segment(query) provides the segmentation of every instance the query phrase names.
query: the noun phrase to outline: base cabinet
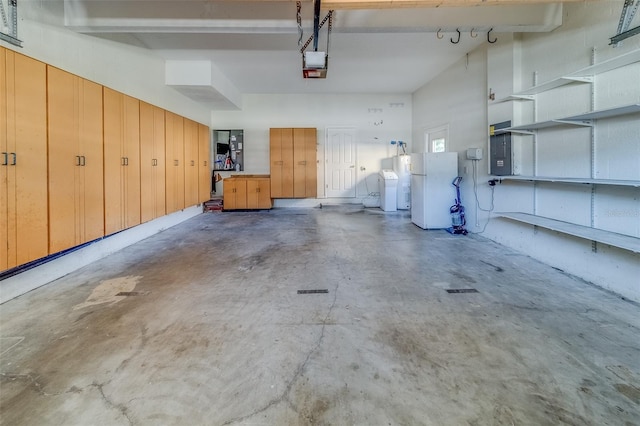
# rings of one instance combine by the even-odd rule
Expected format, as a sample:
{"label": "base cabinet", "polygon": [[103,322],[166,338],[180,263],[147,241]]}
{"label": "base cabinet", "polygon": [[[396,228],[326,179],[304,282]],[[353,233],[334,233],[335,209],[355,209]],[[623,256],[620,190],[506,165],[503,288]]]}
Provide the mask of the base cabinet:
{"label": "base cabinet", "polygon": [[271,209],[272,203],[270,188],[270,178],[267,176],[260,176],[247,175],[243,176],[233,176],[224,180],[224,210],[257,209]]}

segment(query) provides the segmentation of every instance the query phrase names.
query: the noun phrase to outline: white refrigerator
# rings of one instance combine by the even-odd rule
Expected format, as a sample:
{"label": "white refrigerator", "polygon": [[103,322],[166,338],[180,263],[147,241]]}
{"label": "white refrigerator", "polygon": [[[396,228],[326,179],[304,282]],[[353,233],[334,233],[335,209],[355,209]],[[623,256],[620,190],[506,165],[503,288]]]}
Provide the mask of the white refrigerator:
{"label": "white refrigerator", "polygon": [[442,153],[411,153],[411,219],[413,223],[424,229],[441,229],[451,227],[451,218],[449,210],[455,199],[455,187],[451,184],[458,175],[458,155],[454,152],[444,152]]}

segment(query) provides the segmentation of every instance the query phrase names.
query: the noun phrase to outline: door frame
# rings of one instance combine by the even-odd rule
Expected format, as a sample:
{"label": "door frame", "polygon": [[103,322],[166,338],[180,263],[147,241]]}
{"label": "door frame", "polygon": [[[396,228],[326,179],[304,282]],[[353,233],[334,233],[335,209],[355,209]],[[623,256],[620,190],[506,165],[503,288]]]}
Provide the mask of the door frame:
{"label": "door frame", "polygon": [[[357,198],[357,185],[359,176],[357,164],[357,156],[358,152],[356,139],[357,131],[357,126],[352,126],[338,125],[336,126],[327,126],[324,130],[324,148],[322,151],[324,158],[322,159],[323,165],[323,179],[318,181],[322,181],[322,197],[318,196],[318,198],[327,198],[328,173],[328,165],[327,161],[328,155],[328,138],[331,130],[350,130],[353,132],[354,140],[354,163],[356,164],[355,171],[355,197],[352,198]],[[348,199],[352,197],[344,197]]]}

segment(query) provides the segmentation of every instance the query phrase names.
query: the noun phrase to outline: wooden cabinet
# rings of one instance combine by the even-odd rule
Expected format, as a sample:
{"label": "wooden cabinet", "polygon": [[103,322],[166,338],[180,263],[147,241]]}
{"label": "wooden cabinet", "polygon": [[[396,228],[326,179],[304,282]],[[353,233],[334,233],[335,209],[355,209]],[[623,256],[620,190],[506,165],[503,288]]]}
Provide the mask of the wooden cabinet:
{"label": "wooden cabinet", "polygon": [[243,175],[241,176],[233,176],[224,180],[224,210],[253,209],[270,209],[272,205],[269,176],[259,175]]}
{"label": "wooden cabinet", "polygon": [[255,177],[257,178],[247,178],[247,209],[269,209],[272,207],[272,203],[270,191],[270,180],[268,177],[262,178]]}
{"label": "wooden cabinet", "polygon": [[224,191],[223,195],[224,199],[224,209],[226,210],[247,209],[247,188],[246,179],[240,178],[232,178],[224,179]]}
{"label": "wooden cabinet", "polygon": [[42,63],[0,47],[0,270],[6,270],[48,255],[47,177],[46,92],[46,65]]}
{"label": "wooden cabinet", "polygon": [[103,145],[103,105],[102,86],[53,67],[48,66],[47,92],[48,96],[48,118],[49,216],[50,220],[49,233],[49,247],[52,254],[104,236]]}
{"label": "wooden cabinet", "polygon": [[141,213],[141,222],[147,222],[166,214],[165,187],[165,113],[163,109],[140,101],[140,149]]}
{"label": "wooden cabinet", "polygon": [[130,227],[140,224],[141,195],[140,184],[140,115],[139,100],[128,96],[105,87],[103,95],[104,135],[104,167],[105,227],[105,234],[111,234]]}
{"label": "wooden cabinet", "polygon": [[273,198],[293,198],[293,134],[292,129],[272,128],[270,131],[270,160],[271,168],[270,172],[271,178],[271,194]]}
{"label": "wooden cabinet", "polygon": [[198,145],[199,141],[198,134],[198,123],[185,118],[184,120],[184,151],[185,189],[184,187],[185,206],[192,206],[198,204],[199,200],[198,184],[199,176],[198,170],[199,166],[199,152]]}
{"label": "wooden cabinet", "polygon": [[184,130],[183,117],[168,111],[165,111],[165,145],[166,199],[166,210],[167,214],[180,210],[185,209],[185,177],[184,154]]}
{"label": "wooden cabinet", "polygon": [[302,198],[317,197],[317,173],[316,156],[317,132],[316,128],[271,128],[270,133],[271,192],[272,198]]}
{"label": "wooden cabinet", "polygon": [[317,194],[317,130],[314,128],[295,128],[293,131],[293,141],[294,145],[293,156],[293,184],[294,198],[315,198]]}
{"label": "wooden cabinet", "polygon": [[202,124],[198,124],[198,137],[199,141],[198,146],[199,151],[198,156],[199,161],[198,174],[199,202],[205,202],[211,198],[211,178],[210,155],[210,131],[208,127]]}

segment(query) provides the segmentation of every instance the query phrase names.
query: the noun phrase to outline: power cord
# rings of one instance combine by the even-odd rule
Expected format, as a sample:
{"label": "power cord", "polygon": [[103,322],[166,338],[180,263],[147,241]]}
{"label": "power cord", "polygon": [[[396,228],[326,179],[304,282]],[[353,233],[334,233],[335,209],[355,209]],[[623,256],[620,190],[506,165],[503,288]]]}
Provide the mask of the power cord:
{"label": "power cord", "polygon": [[491,193],[491,203],[489,209],[485,209],[480,206],[478,195],[477,180],[477,164],[476,164],[478,160],[472,160],[473,171],[472,175],[473,181],[473,190],[477,209],[489,213],[487,220],[484,225],[480,232],[473,232],[473,234],[480,234],[484,233],[489,222],[491,218],[491,214],[495,208],[494,203],[494,197],[495,183],[492,185],[490,185]]}

